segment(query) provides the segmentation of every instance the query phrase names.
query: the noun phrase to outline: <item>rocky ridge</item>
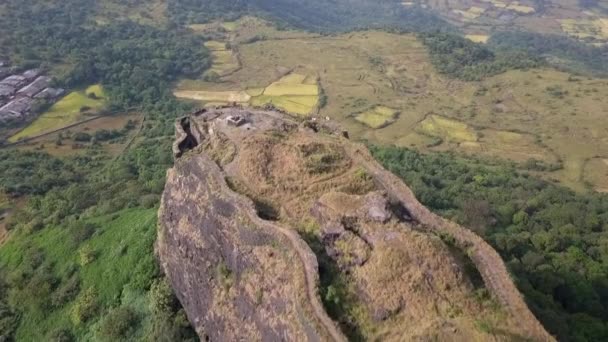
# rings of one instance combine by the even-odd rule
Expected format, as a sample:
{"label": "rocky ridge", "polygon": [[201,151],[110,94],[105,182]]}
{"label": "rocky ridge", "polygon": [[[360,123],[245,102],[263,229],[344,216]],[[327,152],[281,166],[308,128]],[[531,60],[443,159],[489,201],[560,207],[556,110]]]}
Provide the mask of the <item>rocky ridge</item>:
{"label": "rocky ridge", "polygon": [[[173,147],[176,158],[175,167],[169,171],[159,214],[160,224],[157,252],[162,265],[199,336],[213,341],[236,340],[346,340],[346,336],[365,339],[474,341],[526,339],[541,341],[553,340],[529,310],[509,276],[504,264],[494,249],[469,230],[435,215],[418,202],[408,187],[374,161],[364,146],[351,142],[337,126],[317,120],[297,120],[283,113],[230,107],[201,111],[181,120],[176,124],[177,138]],[[328,315],[321,301],[319,272],[327,272],[327,260],[349,282],[353,300],[358,308],[354,323]],[[466,257],[459,257],[437,236],[451,237],[456,248],[468,256],[479,272],[486,287],[502,307],[494,309],[475,301],[473,284],[464,267]],[[492,320],[492,331],[479,328],[480,318]],[[322,249],[311,249],[313,241],[318,241]]]}

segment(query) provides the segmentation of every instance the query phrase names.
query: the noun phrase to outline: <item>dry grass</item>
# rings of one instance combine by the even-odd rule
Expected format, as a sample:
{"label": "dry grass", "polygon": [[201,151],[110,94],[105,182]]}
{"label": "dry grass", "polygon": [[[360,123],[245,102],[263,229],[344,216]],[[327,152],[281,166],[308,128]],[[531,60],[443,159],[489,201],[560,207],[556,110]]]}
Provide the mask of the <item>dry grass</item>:
{"label": "dry grass", "polygon": [[[461,261],[437,238],[404,227],[402,223],[394,221],[384,225],[361,220],[355,223],[357,234],[350,233],[336,243],[336,250],[340,252],[338,264],[348,265],[361,255],[368,253],[369,259],[361,266],[351,266],[345,286],[352,295],[343,306],[348,308],[348,318],[358,329],[358,333],[366,340],[402,341],[416,337],[437,340],[485,341],[493,331],[480,330],[475,322],[479,316],[490,322],[490,329],[498,328],[516,332],[511,318],[495,307],[475,297],[467,275],[463,274]],[[361,174],[361,167],[348,158],[342,143],[321,134],[316,135],[295,130],[277,136],[260,131],[240,141],[233,166],[228,170],[231,181],[238,185],[238,191],[252,198],[264,198],[276,213],[280,213],[279,222],[294,227],[307,227],[312,219],[310,209],[318,200],[323,207],[354,218],[366,204],[362,197],[340,193],[358,179],[369,183],[361,193],[365,194],[376,189],[372,179]],[[210,155],[226,148],[225,144],[206,144]],[[356,235],[368,237],[374,244],[374,248],[369,248],[366,242]],[[322,160],[333,163],[330,168],[324,163],[321,173],[317,167]],[[319,234],[317,229],[307,229],[308,234]]]}
{"label": "dry grass", "polygon": [[211,52],[212,60],[213,62],[211,67],[210,72],[214,72],[221,76],[225,75],[239,68],[239,63],[237,58],[234,54],[232,50],[227,49],[225,42],[217,41],[208,41],[204,44]]}
{"label": "dry grass", "polygon": [[608,193],[608,158],[593,158],[585,163],[584,170],[584,180],[588,182],[594,186],[595,190],[601,192]]}

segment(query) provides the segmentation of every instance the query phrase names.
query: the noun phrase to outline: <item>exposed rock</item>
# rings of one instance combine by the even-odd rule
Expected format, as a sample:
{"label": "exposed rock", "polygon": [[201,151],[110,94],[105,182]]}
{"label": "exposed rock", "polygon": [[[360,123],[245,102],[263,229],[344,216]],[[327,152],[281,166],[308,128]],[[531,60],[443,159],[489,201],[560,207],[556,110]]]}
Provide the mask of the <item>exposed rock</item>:
{"label": "exposed rock", "polygon": [[[356,326],[363,337],[370,340],[405,341],[421,340],[478,341],[518,338],[543,341],[552,339],[529,311],[511,280],[500,257],[488,244],[468,230],[431,213],[417,201],[407,186],[376,163],[363,146],[348,141],[339,127],[323,120],[302,122],[276,111],[260,111],[234,107],[200,111],[178,124],[174,149],[176,165],[169,173],[160,211],[160,225],[157,249],[161,264],[199,335],[214,341],[256,340],[346,340],[325,311],[318,295],[319,271],[316,257],[297,232],[323,244],[319,251],[325,270],[336,270],[347,285],[349,306],[340,310],[356,310],[347,317],[335,317]],[[471,256],[489,290],[504,307],[498,311],[475,300],[471,283],[463,265],[464,252]],[[455,254],[435,233],[453,238],[462,255]],[[476,322],[481,316],[496,328],[490,333],[478,329]]]}

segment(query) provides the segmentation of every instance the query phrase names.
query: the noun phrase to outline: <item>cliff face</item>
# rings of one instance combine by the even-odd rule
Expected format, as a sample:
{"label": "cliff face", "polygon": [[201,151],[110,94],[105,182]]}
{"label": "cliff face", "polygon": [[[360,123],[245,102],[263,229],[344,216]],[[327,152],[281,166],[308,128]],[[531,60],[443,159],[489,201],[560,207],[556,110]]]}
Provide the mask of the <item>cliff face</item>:
{"label": "cliff face", "polygon": [[[312,341],[343,340],[347,337],[401,341],[427,339],[457,341],[529,339],[543,341],[552,339],[529,311],[496,252],[480,238],[466,229],[436,216],[421,205],[405,185],[378,165],[363,146],[350,142],[338,128],[312,121],[298,122],[279,112],[224,108],[199,113],[178,122],[174,153],[176,157],[175,167],[169,171],[159,214],[160,224],[157,251],[161,264],[199,335],[213,341],[254,340],[307,340]],[[474,263],[485,285],[499,305],[480,300],[465,263]],[[455,247],[447,246],[438,236],[449,236]],[[330,317],[320,299],[320,290],[325,294]],[[339,286],[338,301],[330,298]]]}

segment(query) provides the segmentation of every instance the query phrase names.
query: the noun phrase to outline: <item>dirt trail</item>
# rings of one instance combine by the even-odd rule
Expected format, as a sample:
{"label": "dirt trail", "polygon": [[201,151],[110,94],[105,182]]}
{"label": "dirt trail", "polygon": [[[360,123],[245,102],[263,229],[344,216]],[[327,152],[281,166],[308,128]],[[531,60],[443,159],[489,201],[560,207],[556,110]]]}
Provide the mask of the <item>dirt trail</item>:
{"label": "dirt trail", "polygon": [[411,190],[396,176],[386,170],[377,162],[373,158],[364,146],[350,143],[344,144],[347,154],[355,161],[364,166],[377,182],[388,192],[390,196],[399,201],[408,211],[413,218],[428,229],[436,233],[447,235],[455,239],[457,246],[467,253],[480,273],[486,286],[490,291],[511,313],[514,317],[518,317],[521,322],[528,322],[525,326],[521,327],[530,338],[539,341],[555,341],[554,337],[547,333],[544,328],[529,309],[521,294],[514,284],[502,259],[490,245],[473,232],[455,223],[445,219],[433,213],[419,202]]}
{"label": "dirt trail", "polygon": [[232,203],[247,214],[248,218],[256,225],[278,233],[286,237],[291,243],[304,267],[304,274],[306,286],[306,297],[312,308],[315,316],[325,329],[333,341],[347,341],[347,340],[335,323],[327,314],[321,302],[318,291],[319,283],[318,263],[316,257],[310,248],[300,237],[294,230],[286,228],[268,221],[262,220],[258,215],[255,209],[254,203],[248,198],[235,192],[229,188],[218,166],[206,156],[201,159],[202,163],[207,164],[203,168],[216,178],[217,184],[221,185],[223,194],[230,198]]}

